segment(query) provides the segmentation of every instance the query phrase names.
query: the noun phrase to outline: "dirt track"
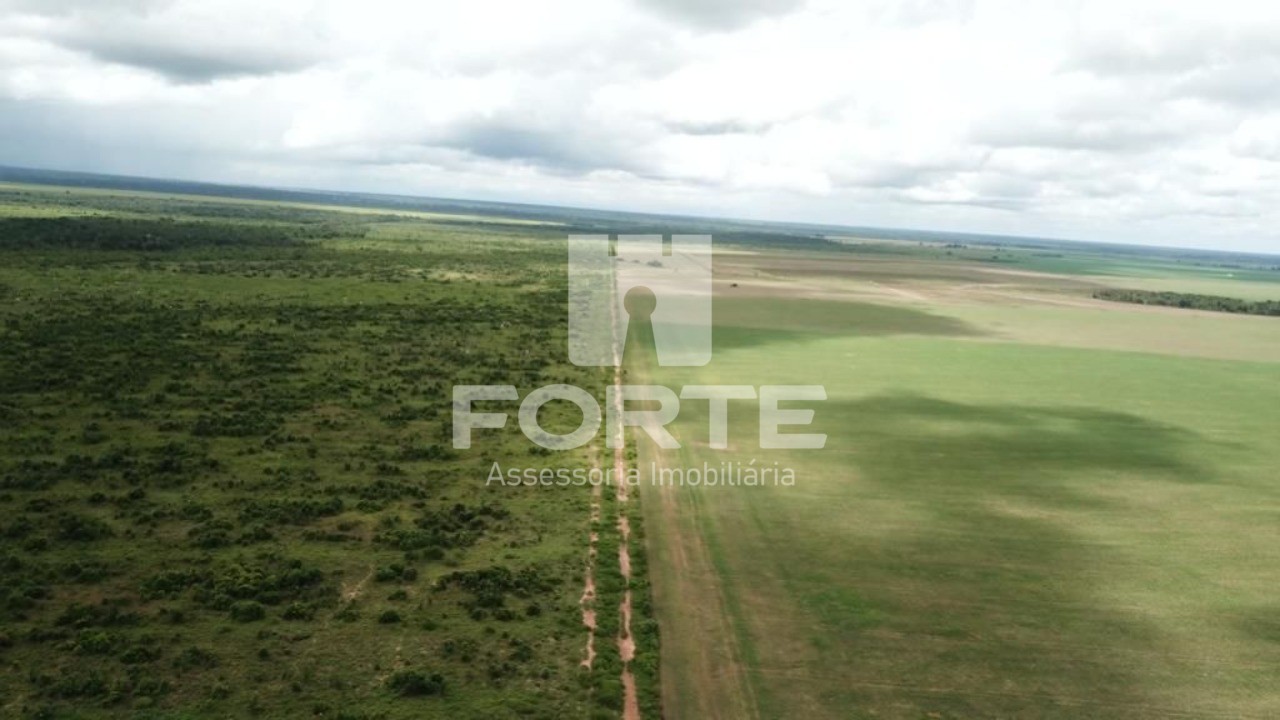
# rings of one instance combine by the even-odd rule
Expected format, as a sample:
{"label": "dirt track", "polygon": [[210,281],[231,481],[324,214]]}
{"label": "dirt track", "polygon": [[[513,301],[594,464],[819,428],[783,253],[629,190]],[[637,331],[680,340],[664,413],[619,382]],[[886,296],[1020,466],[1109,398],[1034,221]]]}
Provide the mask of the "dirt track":
{"label": "dirt track", "polygon": [[[736,637],[722,587],[703,534],[705,518],[698,518],[698,504],[681,495],[693,491],[669,485],[642,484],[646,528],[646,550],[650,556],[649,575],[662,639],[660,665],[663,715],[667,718],[699,720],[717,718],[737,720],[761,716]],[[651,452],[640,464],[645,466],[651,461],[662,467],[670,461],[656,448],[648,447]],[[652,368],[632,368],[632,382],[651,382]]]}
{"label": "dirt track", "polygon": [[[632,599],[630,587],[630,552],[629,548],[630,528],[626,510],[629,489],[627,483],[620,480],[617,486],[616,500],[618,504],[619,558],[620,572],[627,586],[619,608],[620,616],[618,646],[622,664],[621,680],[624,691],[624,701],[623,720],[641,720],[634,676],[629,666],[635,655],[635,643],[631,631]],[[614,477],[620,479],[626,477],[625,438],[625,429],[620,426],[617,430],[613,451]],[[620,388],[623,380],[622,357],[615,342],[614,349],[614,385]],[[614,337],[618,336],[617,302],[611,304]],[[622,405],[621,392],[616,392],[615,397],[615,411],[621,416]]]}

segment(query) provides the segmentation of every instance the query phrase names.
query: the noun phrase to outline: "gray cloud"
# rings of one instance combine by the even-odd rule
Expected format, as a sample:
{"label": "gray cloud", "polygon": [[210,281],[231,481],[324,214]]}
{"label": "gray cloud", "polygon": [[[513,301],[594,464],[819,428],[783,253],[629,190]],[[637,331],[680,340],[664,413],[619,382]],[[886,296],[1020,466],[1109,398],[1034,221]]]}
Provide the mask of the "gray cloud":
{"label": "gray cloud", "polygon": [[1064,69],[1086,71],[1102,77],[1110,77],[1119,75],[1144,76],[1178,75],[1192,71],[1207,63],[1210,50],[1204,44],[1204,38],[1194,35],[1188,35],[1181,38],[1166,39],[1158,44],[1139,44],[1118,39],[1090,43],[1079,49],[1076,55],[1064,64]]}
{"label": "gray cloud", "polygon": [[[0,11],[36,14],[46,16],[62,16],[95,9],[102,9],[104,3],[99,0],[0,0]],[[127,13],[151,11],[171,4],[172,0],[113,0],[109,9],[113,12]]]}
{"label": "gray cloud", "polygon": [[552,129],[530,128],[504,122],[483,121],[463,124],[435,144],[464,151],[483,158],[528,162],[550,170],[567,173],[583,173],[595,170],[616,170],[639,173],[644,170],[628,150],[620,138],[588,133],[586,127],[580,132],[568,135],[562,128]]}
{"label": "gray cloud", "polygon": [[1280,107],[1280,54],[1273,58],[1264,58],[1245,64],[1197,69],[1189,72],[1172,83],[1171,94],[1177,97],[1196,98],[1229,106],[1260,109]]}
{"label": "gray cloud", "polygon": [[784,15],[796,10],[804,4],[805,0],[637,0],[638,4],[669,18],[701,28],[723,30],[738,28],[764,17]]}
{"label": "gray cloud", "polygon": [[1186,136],[1173,128],[1137,119],[1116,118],[1100,119],[1074,119],[1063,117],[1047,118],[1026,118],[1020,121],[997,122],[979,129],[972,137],[975,141],[995,147],[1020,147],[1122,153],[1140,153],[1169,147],[1182,141]]}
{"label": "gray cloud", "polygon": [[1085,43],[1063,65],[1063,70],[1089,73],[1096,77],[1159,90],[1170,98],[1197,99],[1224,105],[1251,108],[1280,106],[1280,45],[1274,41],[1280,25],[1254,26],[1180,26],[1156,29],[1141,37],[1114,36]]}
{"label": "gray cloud", "polygon": [[680,134],[703,136],[724,135],[755,134],[768,130],[774,123],[749,122],[736,120],[719,120],[717,121],[685,121],[669,122],[664,125],[671,131]]}
{"label": "gray cloud", "polygon": [[268,75],[302,70],[316,63],[318,59],[297,53],[277,52],[269,48],[224,49],[166,43],[123,41],[86,36],[61,41],[64,47],[87,53],[101,61],[130,66],[155,72],[174,82],[181,83],[201,83],[220,78]]}
{"label": "gray cloud", "polygon": [[11,0],[1,7],[28,21],[17,25],[19,36],[48,43],[67,50],[86,54],[99,62],[127,66],[153,72],[177,84],[202,83],[225,77],[257,76],[299,71],[322,60],[325,48],[308,28],[290,22],[291,17],[265,14],[228,33],[215,18],[199,12],[199,6],[170,0],[126,0],[109,4],[79,0],[42,1]]}
{"label": "gray cloud", "polygon": [[915,26],[941,21],[960,22],[969,20],[973,16],[975,0],[882,0],[872,4],[875,13],[878,18],[892,25]]}
{"label": "gray cloud", "polygon": [[230,123],[198,141],[179,129],[198,120],[194,114],[159,110],[151,118],[139,119],[134,112],[117,108],[106,108],[90,115],[67,105],[22,102],[0,99],[0,164],[175,178],[209,178],[227,162],[213,151],[223,145],[213,136],[224,132],[229,135],[244,130]]}

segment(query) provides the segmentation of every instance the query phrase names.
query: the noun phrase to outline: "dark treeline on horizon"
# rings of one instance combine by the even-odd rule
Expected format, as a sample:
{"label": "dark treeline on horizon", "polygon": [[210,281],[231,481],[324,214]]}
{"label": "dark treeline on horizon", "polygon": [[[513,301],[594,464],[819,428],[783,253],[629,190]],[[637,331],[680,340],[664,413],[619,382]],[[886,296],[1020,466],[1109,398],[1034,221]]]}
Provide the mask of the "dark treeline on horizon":
{"label": "dark treeline on horizon", "polygon": [[1280,316],[1280,300],[1252,301],[1228,297],[1174,292],[1119,289],[1098,290],[1093,294],[1094,298],[1114,301],[1233,313],[1272,316]]}

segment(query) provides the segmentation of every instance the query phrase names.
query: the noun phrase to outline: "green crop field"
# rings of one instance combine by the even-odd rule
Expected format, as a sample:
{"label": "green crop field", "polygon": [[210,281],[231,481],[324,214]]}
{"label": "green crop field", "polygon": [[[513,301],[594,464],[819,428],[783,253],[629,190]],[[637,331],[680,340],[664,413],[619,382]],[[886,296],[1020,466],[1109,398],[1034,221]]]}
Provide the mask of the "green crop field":
{"label": "green crop field", "polygon": [[[663,628],[663,703],[678,717],[1041,718],[1276,717],[1280,709],[1280,443],[1280,321],[1261,318],[1117,304],[1090,299],[1091,276],[994,272],[989,265],[907,248],[899,259],[868,253],[723,255],[716,263],[715,357],[705,368],[635,367],[633,372],[670,386],[699,383],[825,385],[828,401],[797,403],[816,410],[814,426],[829,436],[824,450],[760,450],[751,403],[730,414],[730,448],[708,449],[706,404],[684,407],[673,429],[683,448],[664,452],[642,444],[642,462],[677,468],[733,462],[794,468],[794,485],[657,487],[646,504],[658,614]],[[1132,277],[1159,276],[1159,262]],[[1131,288],[1127,275],[1107,281]]]}

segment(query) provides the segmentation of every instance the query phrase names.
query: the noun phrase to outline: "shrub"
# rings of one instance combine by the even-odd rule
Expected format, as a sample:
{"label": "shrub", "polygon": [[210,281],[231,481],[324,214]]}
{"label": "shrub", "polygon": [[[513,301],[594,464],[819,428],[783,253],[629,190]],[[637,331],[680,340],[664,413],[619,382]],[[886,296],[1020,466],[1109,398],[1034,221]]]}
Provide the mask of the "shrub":
{"label": "shrub", "polygon": [[111,653],[119,643],[119,638],[114,634],[102,631],[85,630],[80,632],[74,644],[74,651],[80,654],[101,655]]}
{"label": "shrub", "polygon": [[445,685],[443,677],[437,673],[427,675],[421,672],[410,670],[405,670],[393,674],[388,681],[388,687],[399,695],[406,697],[435,695],[443,694]]}
{"label": "shrub", "polygon": [[193,546],[203,549],[213,549],[229,545],[231,541],[229,533],[230,525],[224,521],[211,521],[192,528],[188,533],[188,537]]}
{"label": "shrub", "polygon": [[312,604],[303,602],[294,602],[289,605],[282,614],[283,619],[288,620],[297,620],[308,621],[313,619],[315,614],[315,609]]}
{"label": "shrub", "polygon": [[142,645],[136,645],[131,647],[121,654],[120,659],[124,664],[135,664],[148,663],[156,660],[159,656],[159,650],[154,648]]}
{"label": "shrub", "polygon": [[235,620],[241,622],[250,622],[260,620],[265,617],[265,610],[262,604],[255,601],[239,601],[232,604],[230,608],[230,616]]}
{"label": "shrub", "polygon": [[104,696],[108,691],[108,684],[102,676],[95,672],[78,672],[68,670],[48,684],[44,689],[45,694],[51,697],[68,699],[77,698],[88,698]]}
{"label": "shrub", "polygon": [[66,607],[62,613],[56,618],[55,624],[59,626],[70,626],[82,628],[94,626],[103,627],[131,625],[137,625],[140,617],[134,612],[122,612],[117,605],[105,601],[98,605],[73,604]]}
{"label": "shrub", "polygon": [[397,611],[393,610],[387,610],[378,616],[378,622],[382,624],[392,624],[401,622],[401,617]]}
{"label": "shrub", "polygon": [[218,660],[212,653],[197,646],[192,646],[183,650],[173,661],[175,668],[182,669],[208,669],[218,666]]}
{"label": "shrub", "polygon": [[67,513],[59,516],[56,520],[59,539],[80,542],[87,542],[109,537],[113,534],[111,527],[105,522],[95,517],[76,515]]}

